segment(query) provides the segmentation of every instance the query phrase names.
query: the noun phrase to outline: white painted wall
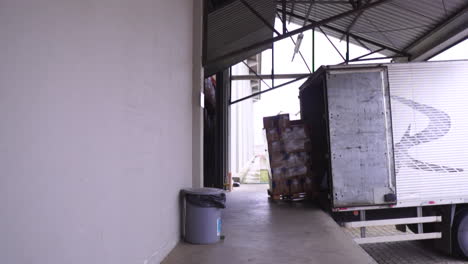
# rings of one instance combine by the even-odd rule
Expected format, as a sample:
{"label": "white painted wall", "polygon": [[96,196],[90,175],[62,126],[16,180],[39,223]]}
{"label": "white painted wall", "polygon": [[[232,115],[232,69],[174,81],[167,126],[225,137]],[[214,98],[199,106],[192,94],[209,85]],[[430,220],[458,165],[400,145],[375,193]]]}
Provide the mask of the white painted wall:
{"label": "white painted wall", "polygon": [[[254,129],[253,100],[251,98],[230,106],[230,171],[233,176],[237,176],[245,168],[248,163],[254,156]],[[251,94],[252,90],[250,85],[250,81],[233,81],[231,89],[231,97],[233,101],[242,98]],[[249,75],[249,69],[244,64],[240,63],[232,67],[232,75]]]}
{"label": "white painted wall", "polygon": [[192,57],[193,69],[192,79],[193,83],[192,103],[192,177],[193,175],[192,181],[193,187],[203,187],[203,144],[204,132],[203,119],[204,111],[201,105],[201,94],[204,89],[204,71],[202,65],[202,39],[203,11],[203,1],[193,1],[193,26],[192,30],[193,40],[193,53]]}
{"label": "white painted wall", "polygon": [[0,6],[0,263],[45,263],[49,264],[120,263],[158,263],[179,240],[179,190],[192,184],[192,61],[193,0],[81,0],[2,0]]}

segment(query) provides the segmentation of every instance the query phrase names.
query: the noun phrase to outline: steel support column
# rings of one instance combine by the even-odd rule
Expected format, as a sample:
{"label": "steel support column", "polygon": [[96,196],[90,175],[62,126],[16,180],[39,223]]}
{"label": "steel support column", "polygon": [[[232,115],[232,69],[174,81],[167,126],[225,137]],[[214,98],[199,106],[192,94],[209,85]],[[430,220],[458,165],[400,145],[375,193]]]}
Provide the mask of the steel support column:
{"label": "steel support column", "polygon": [[283,34],[285,34],[287,30],[286,27],[286,0],[282,0],[282,11],[283,9],[282,16],[282,22],[283,30]]}
{"label": "steel support column", "polygon": [[315,72],[315,29],[312,29],[312,72]]}
{"label": "steel support column", "polygon": [[345,61],[347,65],[349,62],[350,53],[349,38],[349,34],[346,34],[346,45],[347,49],[346,54],[346,61]]}
{"label": "steel support column", "polygon": [[272,59],[271,57],[272,62],[272,66],[271,71],[272,78],[271,80],[273,88],[274,86],[274,41],[272,44]]}

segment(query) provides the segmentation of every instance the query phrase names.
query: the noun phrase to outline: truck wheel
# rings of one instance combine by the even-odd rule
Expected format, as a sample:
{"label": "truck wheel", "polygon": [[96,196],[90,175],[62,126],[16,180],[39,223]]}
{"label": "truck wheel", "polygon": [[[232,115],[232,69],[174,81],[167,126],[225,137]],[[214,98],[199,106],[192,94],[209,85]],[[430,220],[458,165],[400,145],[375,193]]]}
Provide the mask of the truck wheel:
{"label": "truck wheel", "polygon": [[463,256],[468,259],[468,210],[466,209],[465,209],[456,214],[454,221],[454,224],[452,228],[454,242],[455,252],[459,255]]}

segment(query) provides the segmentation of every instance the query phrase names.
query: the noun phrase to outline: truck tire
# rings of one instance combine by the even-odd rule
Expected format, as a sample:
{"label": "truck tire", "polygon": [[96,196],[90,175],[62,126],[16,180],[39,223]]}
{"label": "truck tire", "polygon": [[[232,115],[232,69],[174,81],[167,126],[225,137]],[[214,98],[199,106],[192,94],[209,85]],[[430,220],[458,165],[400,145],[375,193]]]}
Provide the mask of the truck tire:
{"label": "truck tire", "polygon": [[464,209],[456,214],[455,216],[454,223],[452,228],[453,236],[453,243],[455,251],[456,254],[462,256],[466,258],[468,258],[468,210]]}

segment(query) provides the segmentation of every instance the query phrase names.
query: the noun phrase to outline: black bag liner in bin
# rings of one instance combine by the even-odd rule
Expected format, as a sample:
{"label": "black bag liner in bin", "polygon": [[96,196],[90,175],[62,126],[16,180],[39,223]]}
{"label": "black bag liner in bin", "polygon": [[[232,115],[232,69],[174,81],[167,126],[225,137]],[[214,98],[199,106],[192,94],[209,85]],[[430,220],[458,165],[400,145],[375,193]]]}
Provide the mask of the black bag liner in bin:
{"label": "black bag liner in bin", "polygon": [[225,208],[226,195],[222,189],[210,188],[191,188],[183,190],[185,197],[186,201],[191,204],[200,207],[205,207]]}

